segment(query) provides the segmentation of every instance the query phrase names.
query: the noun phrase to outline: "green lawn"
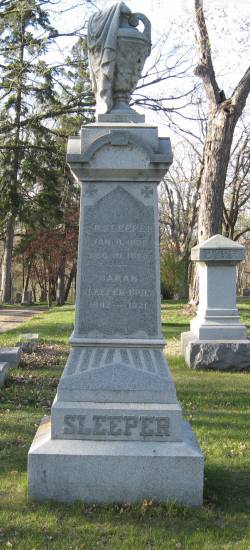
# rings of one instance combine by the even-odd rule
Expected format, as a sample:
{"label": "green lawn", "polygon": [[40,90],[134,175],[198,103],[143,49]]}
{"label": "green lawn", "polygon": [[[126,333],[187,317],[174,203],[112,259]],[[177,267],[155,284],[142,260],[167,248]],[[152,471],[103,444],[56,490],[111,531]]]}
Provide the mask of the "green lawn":
{"label": "green lawn", "polygon": [[[193,371],[187,368],[180,356],[170,354],[169,362],[186,419],[191,423],[206,457],[204,506],[198,509],[182,507],[171,504],[158,505],[150,502],[141,503],[136,506],[86,506],[79,504],[70,505],[26,503],[27,481],[27,453],[41,418],[48,414],[67,355],[67,340],[72,330],[73,316],[73,306],[64,306],[39,315],[17,329],[0,336],[0,346],[16,344],[20,332],[38,332],[43,342],[36,354],[26,355],[18,368],[12,370],[7,385],[0,390],[0,548],[23,550],[94,550],[101,549],[116,550],[221,549],[250,550],[250,444],[249,439],[250,373],[224,373]],[[178,338],[181,331],[188,329],[189,316],[185,304],[173,301],[162,304],[163,331],[170,344]],[[239,306],[242,317],[250,329],[250,304],[241,300]]]}

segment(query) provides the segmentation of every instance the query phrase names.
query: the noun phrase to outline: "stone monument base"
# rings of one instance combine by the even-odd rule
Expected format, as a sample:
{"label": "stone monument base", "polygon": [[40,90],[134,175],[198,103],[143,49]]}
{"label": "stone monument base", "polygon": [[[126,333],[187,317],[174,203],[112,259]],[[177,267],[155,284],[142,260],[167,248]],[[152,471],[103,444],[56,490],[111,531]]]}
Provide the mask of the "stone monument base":
{"label": "stone monument base", "polygon": [[189,424],[182,422],[182,442],[108,441],[58,440],[51,440],[51,425],[50,418],[46,418],[39,426],[28,456],[29,500],[51,500],[64,502],[79,501],[87,503],[131,503],[141,501],[145,499],[152,499],[158,502],[171,501],[187,505],[201,505],[203,494],[203,480],[204,458]]}
{"label": "stone monument base", "polygon": [[191,332],[185,332],[181,334],[181,350],[186,362],[190,368],[197,369],[207,369],[225,371],[235,371],[250,370],[250,340],[200,340]]}

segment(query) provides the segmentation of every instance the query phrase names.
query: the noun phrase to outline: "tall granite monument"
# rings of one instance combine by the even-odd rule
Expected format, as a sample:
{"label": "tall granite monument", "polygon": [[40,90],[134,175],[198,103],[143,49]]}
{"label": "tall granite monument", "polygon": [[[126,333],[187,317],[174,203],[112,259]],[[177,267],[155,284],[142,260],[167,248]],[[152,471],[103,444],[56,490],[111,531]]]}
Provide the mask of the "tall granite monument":
{"label": "tall granite monument", "polygon": [[[190,426],[182,421],[181,409],[163,352],[164,342],[161,331],[160,306],[158,207],[157,185],[167,171],[172,161],[170,139],[158,137],[157,127],[145,123],[144,117],[129,107],[130,96],[136,85],[146,58],[150,52],[150,23],[144,15],[133,13],[121,2],[91,17],[88,34],[90,67],[97,106],[97,121],[82,128],[79,136],[69,139],[67,158],[73,172],[82,185],[75,326],[70,341],[71,349],[51,411],[51,418],[44,421],[39,428],[29,453],[29,499],[52,499],[66,502],[76,500],[93,503],[122,502],[128,503],[151,497],[158,501],[170,500],[193,505],[202,504],[203,482],[203,457]],[[140,20],[144,27],[142,32],[137,29]]]}

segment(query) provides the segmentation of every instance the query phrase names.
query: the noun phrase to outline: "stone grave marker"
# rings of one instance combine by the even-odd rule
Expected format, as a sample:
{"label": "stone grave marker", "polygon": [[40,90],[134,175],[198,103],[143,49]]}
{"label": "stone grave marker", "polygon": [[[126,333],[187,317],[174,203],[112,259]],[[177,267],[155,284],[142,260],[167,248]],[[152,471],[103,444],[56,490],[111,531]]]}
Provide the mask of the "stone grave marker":
{"label": "stone grave marker", "polygon": [[17,367],[20,361],[21,356],[21,352],[19,348],[20,347],[1,347],[0,350],[0,362],[4,363],[6,362],[11,367]]}
{"label": "stone grave marker", "polygon": [[0,387],[4,385],[5,379],[6,379],[9,366],[8,363],[4,362],[0,362]]}
{"label": "stone grave marker", "polygon": [[199,303],[197,315],[191,322],[189,332],[182,333],[181,338],[182,352],[188,365],[192,368],[206,368],[220,370],[244,370],[250,368],[250,342],[247,338],[247,328],[240,320],[239,314],[236,303],[236,265],[245,258],[245,247],[221,235],[216,235],[191,250],[191,260],[198,262],[199,276]]}
{"label": "stone grave marker", "polygon": [[19,342],[17,344],[23,352],[30,353],[32,353],[35,349],[39,341],[39,334],[37,333],[22,333],[19,338]]}
{"label": "stone grave marker", "polygon": [[21,301],[21,305],[32,305],[33,303],[33,298],[32,291],[30,290],[23,292]]}
{"label": "stone grave marker", "polygon": [[[60,381],[49,419],[40,426],[30,449],[28,462],[29,498],[38,500],[49,499],[66,502],[75,501],[108,503],[117,502],[128,503],[150,498],[159,501],[169,500],[192,505],[201,505],[203,490],[203,457],[190,426],[182,421],[181,409],[163,351],[164,341],[161,330],[160,303],[158,203],[157,186],[173,161],[169,138],[158,138],[157,126],[145,124],[144,117],[128,107],[130,95],[138,80],[144,61],[150,50],[150,24],[143,14],[132,15],[124,4],[120,3],[91,19],[88,34],[92,77],[97,101],[97,121],[82,128],[79,136],[71,137],[68,144],[68,162],[82,186],[77,281],[76,309],[74,330],[70,339],[71,351]],[[102,73],[101,60],[103,52],[110,66],[111,83]],[[109,55],[110,46],[116,55],[115,67]],[[98,34],[105,38],[104,43],[95,42]],[[145,29],[141,32],[136,27],[141,20]]]}

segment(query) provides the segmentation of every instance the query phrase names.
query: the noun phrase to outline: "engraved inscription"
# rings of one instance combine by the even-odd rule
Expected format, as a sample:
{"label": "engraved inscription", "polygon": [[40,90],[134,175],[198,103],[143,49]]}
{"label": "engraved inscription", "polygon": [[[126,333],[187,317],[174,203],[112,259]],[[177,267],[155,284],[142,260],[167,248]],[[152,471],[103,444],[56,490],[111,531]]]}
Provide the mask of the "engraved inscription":
{"label": "engraved inscription", "polygon": [[201,259],[199,260],[205,260],[239,260],[243,258],[244,254],[245,253],[240,250],[226,249],[204,249],[200,250],[196,250],[192,251],[192,259],[195,260]]}
{"label": "engraved inscription", "polygon": [[155,246],[155,223],[153,205],[146,206],[123,187],[114,185],[114,189],[103,197],[92,206],[86,205],[84,211],[83,236],[82,243],[83,253],[82,277],[79,309],[81,313],[79,320],[78,333],[89,335],[96,332],[105,336],[132,336],[140,332],[146,336],[153,337],[157,336],[157,298]]}
{"label": "engraved inscription", "polygon": [[68,436],[77,436],[81,439],[93,439],[97,438],[110,439],[145,439],[149,438],[164,439],[170,437],[170,420],[168,416],[142,415],[95,415],[65,415],[63,433]]}

